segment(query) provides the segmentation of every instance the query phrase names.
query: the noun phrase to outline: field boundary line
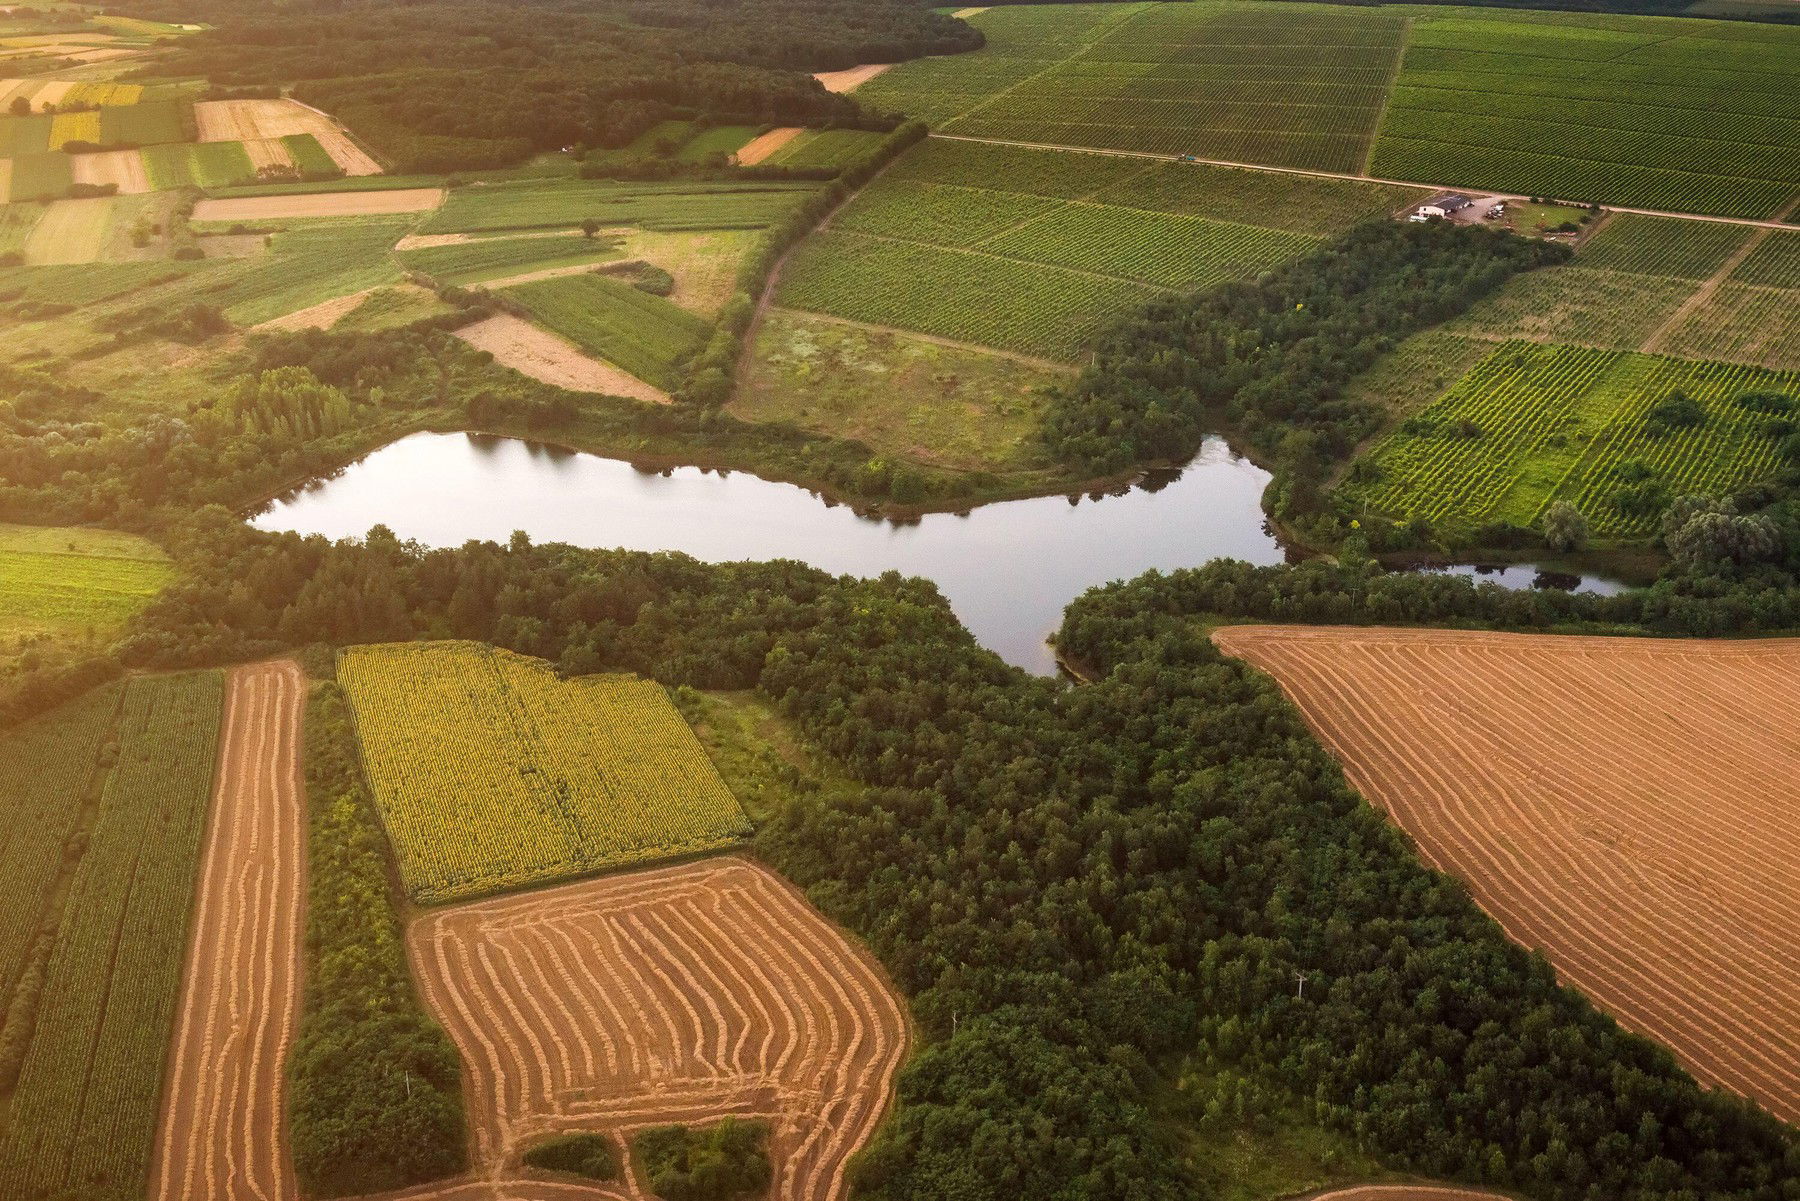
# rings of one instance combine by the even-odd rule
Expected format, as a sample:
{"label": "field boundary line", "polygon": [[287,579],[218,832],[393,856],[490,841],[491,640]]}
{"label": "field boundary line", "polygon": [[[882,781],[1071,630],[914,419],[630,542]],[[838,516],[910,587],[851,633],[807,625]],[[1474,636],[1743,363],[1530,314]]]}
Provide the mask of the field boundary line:
{"label": "field boundary line", "polygon": [[[1483,196],[1517,201],[1527,199],[1529,194],[1474,187],[1464,184],[1396,179],[1317,169],[1249,163],[1231,160],[1191,157],[1161,152],[1111,149],[932,132],[932,138],[1062,152],[1153,159],[1172,162],[1185,162],[1244,170],[1387,185],[1430,191],[1456,188],[1477,193]],[[1614,212],[1790,231],[1800,228],[1777,219],[1744,218],[1616,205],[1601,205],[1603,209]]]}
{"label": "field boundary line", "polygon": [[1370,175],[1376,147],[1381,137],[1381,131],[1392,108],[1392,97],[1402,71],[1412,34],[1414,19],[1411,15],[1403,15],[1399,42],[1388,77],[1382,88],[1381,101],[1375,121],[1370,129],[1361,162],[1361,175],[1366,178]]}
{"label": "field boundary line", "polygon": [[1153,292],[1175,295],[1180,289],[1156,284],[1134,277],[1120,276],[1031,259],[1025,259],[967,247],[957,247],[891,235],[875,234],[857,230],[840,230],[843,235],[890,243],[918,246],[954,254],[963,254],[1081,276],[1087,278],[1139,286]]}
{"label": "field boundary line", "polygon": [[[1113,187],[1131,183],[1158,169],[1159,164],[1150,163],[1119,180],[1107,183],[1080,196],[1067,198],[1045,198],[1061,200],[1044,211],[1022,219],[1002,229],[986,235],[969,245],[971,249],[978,248],[1081,204],[1093,202],[1093,198]],[[1025,193],[1008,193],[1018,195],[1030,195]]]}
{"label": "field boundary line", "polygon": [[1754,250],[1765,242],[1774,232],[1768,228],[1759,228],[1752,231],[1741,246],[1709,277],[1700,283],[1694,292],[1662,323],[1646,338],[1639,348],[1641,353],[1659,353],[1668,340],[1685,321],[1715,296],[1721,286]]}
{"label": "field boundary line", "polygon": [[810,310],[771,305],[769,311],[877,333],[890,334],[952,349],[1011,360],[1029,366],[1067,376],[1076,374],[1079,369],[1071,365],[1035,357],[1016,352],[920,332],[902,327],[862,321]]}
{"label": "field boundary line", "polygon": [[1104,31],[1091,41],[1081,44],[1078,48],[1062,58],[1052,61],[1045,67],[988,96],[976,105],[949,118],[944,122],[946,126],[973,115],[1021,87],[1081,57],[1112,35],[1129,24],[1151,6],[1147,3],[1139,3],[1131,6],[1118,17],[1110,18]]}

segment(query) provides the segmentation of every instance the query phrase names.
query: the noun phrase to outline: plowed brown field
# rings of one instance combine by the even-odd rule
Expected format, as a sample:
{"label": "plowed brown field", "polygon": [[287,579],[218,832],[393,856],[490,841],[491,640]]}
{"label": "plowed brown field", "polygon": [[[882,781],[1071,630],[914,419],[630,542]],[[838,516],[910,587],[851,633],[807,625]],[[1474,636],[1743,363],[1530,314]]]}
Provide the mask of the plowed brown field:
{"label": "plowed brown field", "polygon": [[237,668],[229,678],[218,772],[181,1005],[151,1183],[153,1201],[283,1201],[299,1196],[287,1152],[284,1060],[298,1013],[304,879],[303,804],[297,762],[304,681],[295,663],[284,661]]}
{"label": "plowed brown field", "polygon": [[1793,870],[1800,839],[1800,641],[1673,641],[1328,627],[1229,627],[1214,633],[1216,645],[1272,674],[1343,763],[1349,780],[1414,837],[1427,861],[1466,880],[1476,898],[1519,943],[1544,950],[1561,975],[1630,1029],[1663,1041],[1700,1080],[1748,1094],[1785,1121],[1800,1121],[1800,871]]}
{"label": "plowed brown field", "polygon": [[311,134],[349,177],[380,173],[380,165],[354,144],[340,126],[324,113],[291,99],[253,99],[249,100],[204,101],[194,105],[199,142],[232,141],[257,142],[292,135]]}
{"label": "plowed brown field", "polygon": [[[520,1181],[518,1156],[535,1137],[571,1130],[603,1130],[625,1140],[639,1127],[672,1122],[703,1123],[728,1115],[758,1116],[771,1122],[772,1197],[792,1201],[824,1201],[846,1194],[846,1159],[868,1138],[886,1106],[907,1040],[902,1007],[870,960],[817,914],[794,888],[743,858],[721,857],[434,911],[416,921],[408,933],[409,949],[427,1001],[464,1055],[477,1181],[461,1180],[408,1194],[448,1201],[465,1195],[524,1197],[573,1187]],[[612,1187],[580,1186],[590,1196],[642,1197],[641,1184],[632,1178]]]}

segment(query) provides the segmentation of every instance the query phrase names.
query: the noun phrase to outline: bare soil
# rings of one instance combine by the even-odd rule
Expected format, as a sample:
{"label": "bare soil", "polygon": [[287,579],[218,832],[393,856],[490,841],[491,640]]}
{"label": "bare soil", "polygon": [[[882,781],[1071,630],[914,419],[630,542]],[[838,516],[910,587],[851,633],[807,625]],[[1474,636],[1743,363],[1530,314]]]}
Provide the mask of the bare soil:
{"label": "bare soil", "polygon": [[1800,841],[1800,744],[1792,735],[1800,697],[1800,640],[1709,641],[1571,637],[1416,630],[1242,626],[1217,630],[1215,644],[1273,675],[1342,762],[1350,781],[1413,837],[1430,864],[1464,878],[1478,902],[1521,944],[1544,951],[1560,976],[1633,1031],[1662,1041],[1699,1080],[1752,1097],[1785,1121],[1800,1119],[1800,924],[1800,878],[1793,870],[1793,849]]}
{"label": "bare soil", "polygon": [[335,297],[300,310],[282,315],[257,325],[255,329],[294,332],[307,329],[326,330],[361,304],[373,289],[364,289],[344,296]]}
{"label": "bare soil", "polygon": [[539,381],[574,391],[624,396],[656,403],[670,403],[669,395],[616,367],[591,357],[556,335],[512,314],[500,313],[454,331],[456,336],[478,349],[490,352],[496,361]]}
{"label": "bare soil", "polygon": [[[476,1196],[534,1197],[547,1185],[523,1180],[518,1157],[533,1140],[567,1130],[593,1130],[613,1135],[623,1147],[638,1128],[672,1122],[707,1123],[729,1115],[762,1118],[770,1123],[771,1197],[829,1201],[846,1196],[848,1157],[866,1142],[887,1107],[908,1039],[904,1010],[877,967],[780,878],[745,859],[725,856],[429,912],[411,925],[407,945],[427,1002],[463,1052],[476,1176],[415,1193],[442,1201]],[[619,1184],[580,1189],[587,1196],[644,1198],[641,1173],[628,1170]]]}
{"label": "bare soil", "polygon": [[844,70],[814,73],[814,77],[829,91],[837,93],[847,93],[852,91],[863,83],[885,71],[895,64],[866,64]]}
{"label": "bare soil", "polygon": [[736,160],[739,165],[747,166],[759,164],[775,152],[799,136],[804,130],[800,127],[778,127],[753,139],[736,153]]}
{"label": "bare soil", "polygon": [[100,185],[114,184],[119,194],[130,195],[146,193],[153,190],[139,150],[132,149],[70,155],[70,162],[75,182]]}
{"label": "bare soil", "polygon": [[191,219],[198,222],[253,222],[265,220],[337,216],[376,215],[418,212],[435,208],[443,201],[444,191],[439,188],[404,189],[302,193],[219,199],[203,199],[196,206]]}
{"label": "bare soil", "polygon": [[302,134],[312,134],[348,176],[379,174],[380,166],[352,142],[342,128],[326,114],[291,99],[256,99],[198,102],[194,110],[201,142],[230,141],[254,142]]}
{"label": "bare soil", "polygon": [[299,1196],[287,1148],[284,1063],[299,1013],[305,871],[303,802],[298,763],[304,679],[292,660],[241,666],[229,675],[217,781],[198,893],[193,932],[150,1187],[151,1201],[232,1201],[244,1197],[289,1201]]}

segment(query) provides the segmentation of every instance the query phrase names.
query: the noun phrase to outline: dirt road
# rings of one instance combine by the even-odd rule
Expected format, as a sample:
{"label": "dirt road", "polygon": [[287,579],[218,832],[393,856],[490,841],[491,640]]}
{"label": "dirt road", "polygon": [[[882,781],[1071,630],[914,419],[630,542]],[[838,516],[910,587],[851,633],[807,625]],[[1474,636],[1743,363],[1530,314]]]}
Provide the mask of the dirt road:
{"label": "dirt road", "polygon": [[299,1012],[304,885],[304,806],[298,763],[304,681],[296,663],[280,661],[235,668],[228,680],[219,769],[198,891],[193,931],[149,1195],[153,1201],[287,1201],[299,1197],[287,1145],[285,1059]]}

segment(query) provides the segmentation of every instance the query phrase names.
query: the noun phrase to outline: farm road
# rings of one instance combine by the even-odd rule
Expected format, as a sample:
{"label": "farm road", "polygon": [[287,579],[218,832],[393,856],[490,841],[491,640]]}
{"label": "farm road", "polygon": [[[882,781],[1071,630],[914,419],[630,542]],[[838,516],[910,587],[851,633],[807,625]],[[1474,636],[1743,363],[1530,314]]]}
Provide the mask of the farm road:
{"label": "farm road", "polygon": [[284,1060],[298,1015],[304,886],[303,807],[298,761],[304,679],[292,660],[237,667],[228,677],[224,726],[183,992],[151,1182],[151,1201],[232,1201],[247,1197],[278,1201],[298,1198],[286,1137]]}
{"label": "farm road", "polygon": [[[933,132],[928,136],[940,139],[1024,148],[1176,162],[1189,161],[1199,164],[1270,173],[1373,183],[1429,190],[1457,189],[1476,192],[1483,196],[1514,201],[1529,199],[1526,195],[1471,188],[1460,184],[1389,179],[1384,177],[1326,170],[1275,166],[1205,158],[1184,159],[1181,155],[1142,151],[1133,151],[977,137]],[[1793,230],[1795,226],[1778,219],[1739,218],[1611,205],[1603,205],[1608,211],[1781,230]]]}

